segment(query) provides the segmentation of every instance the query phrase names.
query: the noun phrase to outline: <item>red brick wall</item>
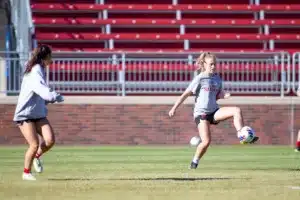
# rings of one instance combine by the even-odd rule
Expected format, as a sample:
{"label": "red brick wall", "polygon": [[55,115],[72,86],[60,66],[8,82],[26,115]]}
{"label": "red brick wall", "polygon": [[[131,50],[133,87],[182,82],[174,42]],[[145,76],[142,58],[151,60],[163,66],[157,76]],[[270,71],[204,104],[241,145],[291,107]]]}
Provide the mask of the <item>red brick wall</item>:
{"label": "red brick wall", "polygon": [[[59,104],[49,106],[49,119],[56,133],[58,144],[163,144],[187,144],[191,136],[197,135],[197,130],[192,118],[192,105],[183,105],[178,111],[173,119],[169,119],[167,114],[171,105],[103,105],[99,104],[81,105]],[[290,144],[290,135],[291,113],[290,105],[241,105],[244,115],[245,125],[252,126],[261,138],[260,144]],[[12,121],[15,105],[10,105],[0,104],[0,144],[24,144],[24,140],[19,131]],[[237,144],[236,132],[233,127],[232,120],[221,123],[217,126],[212,127],[213,144]],[[296,105],[295,114],[295,133],[300,127],[300,105]]]}

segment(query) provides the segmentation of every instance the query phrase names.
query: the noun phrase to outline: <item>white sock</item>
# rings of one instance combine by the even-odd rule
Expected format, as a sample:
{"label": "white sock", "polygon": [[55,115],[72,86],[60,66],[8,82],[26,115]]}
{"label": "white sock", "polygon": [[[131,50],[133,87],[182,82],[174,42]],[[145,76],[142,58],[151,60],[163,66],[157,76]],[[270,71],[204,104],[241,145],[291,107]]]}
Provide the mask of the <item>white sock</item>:
{"label": "white sock", "polygon": [[199,158],[195,156],[192,161],[194,163],[198,164],[199,160]]}

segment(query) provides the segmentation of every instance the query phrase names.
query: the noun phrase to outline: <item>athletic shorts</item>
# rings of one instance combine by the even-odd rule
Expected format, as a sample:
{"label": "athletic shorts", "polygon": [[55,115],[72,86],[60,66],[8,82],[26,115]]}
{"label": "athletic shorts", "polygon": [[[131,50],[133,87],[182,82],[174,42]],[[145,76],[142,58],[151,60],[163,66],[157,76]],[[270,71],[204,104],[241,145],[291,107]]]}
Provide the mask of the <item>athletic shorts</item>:
{"label": "athletic shorts", "polygon": [[215,111],[209,114],[206,114],[200,115],[195,118],[195,122],[197,126],[198,126],[198,125],[200,122],[200,120],[206,120],[210,122],[210,124],[217,125],[219,122],[214,119],[214,117],[215,113],[220,109],[216,109]]}
{"label": "athletic shorts", "polygon": [[43,120],[47,118],[38,118],[36,119],[29,119],[18,121],[16,121],[14,122],[18,125],[23,125],[24,122],[28,123],[31,122],[35,122],[33,123]]}

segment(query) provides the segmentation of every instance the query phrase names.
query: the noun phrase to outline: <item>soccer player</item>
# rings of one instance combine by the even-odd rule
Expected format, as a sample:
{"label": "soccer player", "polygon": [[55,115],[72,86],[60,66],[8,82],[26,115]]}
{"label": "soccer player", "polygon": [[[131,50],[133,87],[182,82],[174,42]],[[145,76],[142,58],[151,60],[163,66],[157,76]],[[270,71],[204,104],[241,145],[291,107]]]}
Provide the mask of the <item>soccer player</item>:
{"label": "soccer player", "polygon": [[[298,130],[298,134],[296,143],[295,148],[295,152],[300,152],[300,130]],[[297,93],[297,96],[300,97],[300,83],[299,85]]]}
{"label": "soccer player", "polygon": [[[13,120],[18,126],[29,146],[25,155],[23,176],[22,176],[23,180],[37,180],[32,174],[31,169],[33,163],[36,172],[40,173],[44,170],[40,158],[41,155],[51,149],[55,141],[53,130],[47,118],[47,109],[46,104],[65,101],[64,100],[63,96],[50,89],[45,80],[45,68],[52,63],[52,53],[51,48],[43,44],[34,50],[31,57],[26,64],[20,92]],[[40,144],[38,134],[42,138],[42,142]]]}
{"label": "soccer player", "polygon": [[300,129],[298,132],[297,142],[296,140],[296,145],[295,152],[300,152]]}
{"label": "soccer player", "polygon": [[[241,109],[238,107],[225,107],[219,108],[217,101],[218,99],[231,97],[229,93],[225,93],[222,87],[222,81],[220,77],[215,73],[216,67],[216,55],[206,52],[201,54],[197,60],[196,64],[199,68],[198,69],[199,74],[194,78],[188,87],[185,91],[179,98],[169,112],[169,116],[173,117],[175,113],[177,108],[182,104],[187,97],[193,94],[195,95],[195,103],[193,117],[194,115],[194,120],[198,128],[199,134],[202,141],[198,146],[193,159],[190,165],[190,169],[196,169],[200,160],[207,150],[211,142],[211,138],[210,125],[215,125],[224,120],[231,118],[233,118],[234,126],[238,133],[244,126],[243,118]],[[255,136],[250,143],[256,142],[259,138]]]}

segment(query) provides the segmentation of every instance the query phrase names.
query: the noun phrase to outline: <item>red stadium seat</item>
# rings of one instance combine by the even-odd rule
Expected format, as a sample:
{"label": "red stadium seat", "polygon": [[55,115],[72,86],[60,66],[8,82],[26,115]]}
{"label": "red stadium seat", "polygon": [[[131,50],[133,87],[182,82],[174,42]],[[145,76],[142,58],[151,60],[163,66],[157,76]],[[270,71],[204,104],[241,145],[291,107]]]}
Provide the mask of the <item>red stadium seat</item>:
{"label": "red stadium seat", "polygon": [[48,25],[46,26],[55,25],[62,25],[60,26],[71,25],[93,26],[104,25],[133,25],[137,26],[140,25],[155,26],[164,25],[162,26],[169,25],[183,25],[190,26],[188,25],[199,26],[233,26],[231,25],[238,26],[255,26],[268,24],[285,25],[293,25],[300,24],[300,20],[264,20],[242,19],[184,19],[180,20],[172,19],[102,19],[80,18],[44,18],[38,17],[33,19],[33,21],[37,26],[42,25]]}
{"label": "red stadium seat", "polygon": [[272,34],[270,35],[270,39],[274,40],[289,41],[299,42],[300,40],[300,33],[298,34]]}
{"label": "red stadium seat", "polygon": [[[145,40],[156,41],[160,40],[164,41],[183,40],[195,40],[199,41],[203,40],[207,41],[209,40],[220,41],[224,40],[227,41],[251,41],[268,40],[271,36],[260,34],[213,34],[215,35],[209,34],[162,34],[156,33],[158,34],[118,34],[88,33],[39,33],[36,38],[41,41],[51,41],[56,42],[59,40],[66,41],[64,40],[88,41],[88,40],[92,41],[111,40],[109,39],[118,40],[131,40],[138,41]],[[297,38],[297,35],[283,35],[282,37],[288,39]],[[280,35],[277,35],[277,37],[272,37],[272,39],[280,39]]]}
{"label": "red stadium seat", "polygon": [[201,11],[209,11],[213,12],[220,11],[238,11],[251,12],[264,10],[267,11],[299,11],[300,7],[300,4],[290,5],[274,5],[270,4],[266,5],[258,5],[236,4],[201,4],[181,4],[177,5],[165,4],[103,4],[72,4],[64,3],[56,4],[58,3],[50,4],[40,3],[38,4],[32,4],[31,8],[32,8],[34,12],[46,12],[69,11],[76,12],[99,12],[104,10],[115,11],[128,11],[132,12],[137,11],[147,11],[151,12],[164,11],[172,11],[181,10],[182,12]]}

